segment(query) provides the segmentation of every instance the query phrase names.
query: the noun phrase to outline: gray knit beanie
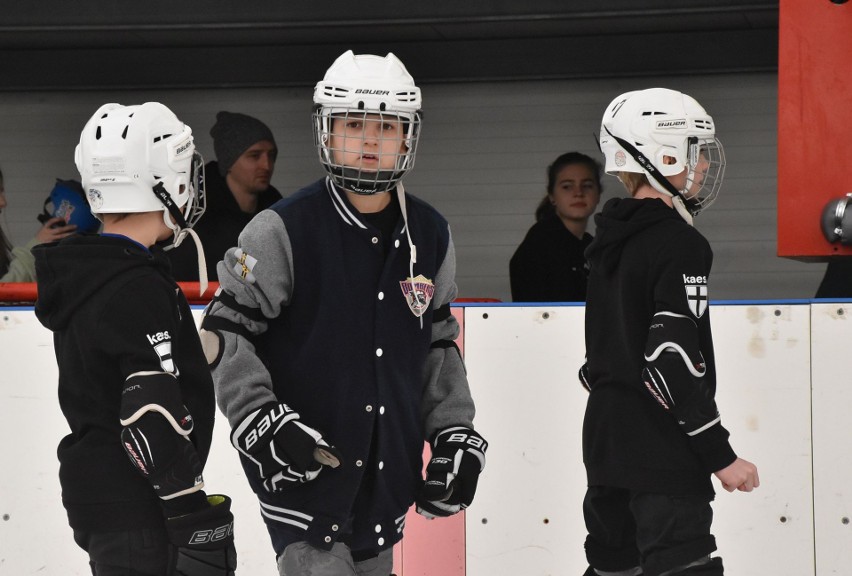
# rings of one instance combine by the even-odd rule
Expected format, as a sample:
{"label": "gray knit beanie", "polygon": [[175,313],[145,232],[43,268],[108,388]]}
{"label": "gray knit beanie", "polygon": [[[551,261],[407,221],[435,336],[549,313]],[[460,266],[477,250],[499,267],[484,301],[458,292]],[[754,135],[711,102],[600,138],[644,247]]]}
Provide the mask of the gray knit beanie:
{"label": "gray knit beanie", "polygon": [[211,129],[210,134],[213,138],[214,151],[218,162],[218,167],[221,175],[225,176],[230,168],[240,156],[244,152],[257,142],[264,140],[270,141],[277,148],[273,135],[268,126],[259,120],[245,114],[220,111],[217,115],[217,121]]}

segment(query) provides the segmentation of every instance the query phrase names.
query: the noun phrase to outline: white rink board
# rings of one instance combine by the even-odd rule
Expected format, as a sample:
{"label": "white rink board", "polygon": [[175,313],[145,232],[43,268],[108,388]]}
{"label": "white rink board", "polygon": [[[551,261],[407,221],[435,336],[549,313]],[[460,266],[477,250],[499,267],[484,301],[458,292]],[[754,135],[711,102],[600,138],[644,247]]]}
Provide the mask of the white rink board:
{"label": "white rink board", "polygon": [[[467,511],[467,576],[522,575],[526,576],[582,574],[585,568],[582,502],[586,486],[581,447],[581,430],[586,394],[576,378],[584,357],[583,307],[476,307],[465,309],[465,358],[478,409],[476,424],[489,441],[488,461],[474,505]],[[714,530],[726,568],[732,574],[771,574],[805,576],[814,574],[809,377],[809,305],[711,306],[719,376],[718,404],[738,454],[758,464],[763,486],[752,494],[724,492],[717,481]]]}
{"label": "white rink board", "polygon": [[813,432],[814,442],[813,473],[816,489],[814,498],[817,565],[818,576],[852,574],[852,479],[852,420],[849,415],[852,410],[852,376],[849,369],[850,345],[852,341],[852,306],[849,302],[812,305],[813,411]]}
{"label": "white rink board", "polygon": [[[762,487],[752,494],[718,492],[715,531],[729,573],[813,576],[815,547],[821,574],[847,574],[852,555],[848,542],[852,524],[841,524],[842,517],[852,518],[852,457],[848,448],[852,425],[847,416],[852,396],[843,359],[852,339],[852,308],[846,307],[844,316],[827,312],[843,305],[715,305],[711,307],[719,371],[719,405],[737,451],[760,467]],[[523,576],[580,574],[585,569],[581,504],[586,484],[579,439],[586,396],[575,376],[583,357],[583,307],[470,306],[465,312],[465,357],[478,408],[477,425],[490,442],[487,465],[475,502],[466,515],[468,576]],[[90,574],[85,554],[74,545],[60,500],[55,447],[67,430],[56,399],[56,369],[51,337],[28,309],[0,309],[0,348],[3,360],[0,375],[0,575],[83,576]],[[240,574],[276,574],[273,554],[255,502],[228,441],[225,420],[218,419],[213,448],[205,475],[209,492],[222,492],[233,496]],[[811,443],[811,369],[814,389],[813,463],[816,482],[816,519],[812,508]],[[811,366],[811,328],[815,352]]]}
{"label": "white rink board", "polygon": [[[56,392],[57,371],[51,333],[42,327],[31,310],[0,309],[0,346],[3,368],[0,372],[0,576],[91,576],[87,556],[74,542],[61,501],[56,446],[69,430],[59,408]],[[248,486],[235,451],[230,445],[227,422],[218,410],[214,440],[204,475],[208,494],[223,493],[231,497],[235,523],[235,535],[238,552],[238,574],[275,575],[277,571],[274,554],[259,512],[256,498]],[[198,320],[201,309],[193,311]]]}
{"label": "white rink board", "polygon": [[465,311],[465,360],[477,410],[475,426],[489,442],[486,469],[479,482],[475,502],[466,512],[467,576],[520,575],[580,575],[585,569],[583,542],[585,534],[582,513],[582,501],[586,485],[581,448],[581,429],[587,394],[577,380],[577,371],[584,361],[584,306],[544,307],[468,307]]}
{"label": "white rink board", "polygon": [[727,574],[746,575],[808,576],[814,574],[813,489],[811,469],[812,444],[811,439],[809,305],[739,305],[710,307],[717,364],[717,403],[725,426],[731,434],[731,443],[739,456],[758,465],[761,487],[751,493],[727,493],[716,480],[717,495],[714,507],[714,531]]}

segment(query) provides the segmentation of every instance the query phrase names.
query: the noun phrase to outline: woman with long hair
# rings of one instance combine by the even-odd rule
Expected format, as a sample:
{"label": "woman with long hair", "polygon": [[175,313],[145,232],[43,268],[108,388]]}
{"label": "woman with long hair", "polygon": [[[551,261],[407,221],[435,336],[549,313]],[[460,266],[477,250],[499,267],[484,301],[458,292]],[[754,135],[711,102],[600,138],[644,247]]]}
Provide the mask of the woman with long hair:
{"label": "woman with long hair", "polygon": [[588,272],[584,252],[593,237],[586,232],[588,221],[598,205],[602,192],[600,164],[594,159],[579,152],[569,152],[559,156],[548,168],[547,193],[536,210],[536,222],[530,229],[510,261],[510,276],[512,299],[517,302],[585,301]]}

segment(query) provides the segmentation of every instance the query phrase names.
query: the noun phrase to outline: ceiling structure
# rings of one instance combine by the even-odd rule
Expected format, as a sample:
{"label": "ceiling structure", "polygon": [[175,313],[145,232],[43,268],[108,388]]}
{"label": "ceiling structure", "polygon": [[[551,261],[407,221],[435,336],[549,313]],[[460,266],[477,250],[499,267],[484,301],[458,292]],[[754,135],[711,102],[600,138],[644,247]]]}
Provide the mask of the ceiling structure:
{"label": "ceiling structure", "polygon": [[208,0],[125,2],[105,0],[66,2],[22,2],[4,10],[0,31],[0,90],[43,90],[282,86],[312,86],[340,53],[351,48],[357,53],[397,53],[420,83],[530,80],[670,74],[696,74],[777,70],[778,38],[778,0],[569,0],[393,2],[372,0],[344,2],[305,2]]}

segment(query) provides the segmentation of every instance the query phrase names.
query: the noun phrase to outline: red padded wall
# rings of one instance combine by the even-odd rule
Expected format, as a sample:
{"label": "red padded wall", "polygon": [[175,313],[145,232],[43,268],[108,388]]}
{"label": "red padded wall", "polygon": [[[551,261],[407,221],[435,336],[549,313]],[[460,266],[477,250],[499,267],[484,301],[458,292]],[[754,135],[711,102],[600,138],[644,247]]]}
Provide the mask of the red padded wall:
{"label": "red padded wall", "polygon": [[841,197],[852,190],[852,2],[835,4],[829,0],[780,0],[778,147],[778,255],[789,257],[816,257],[837,254],[852,254],[852,247],[828,243],[821,230],[820,221],[823,208],[832,199]]}

